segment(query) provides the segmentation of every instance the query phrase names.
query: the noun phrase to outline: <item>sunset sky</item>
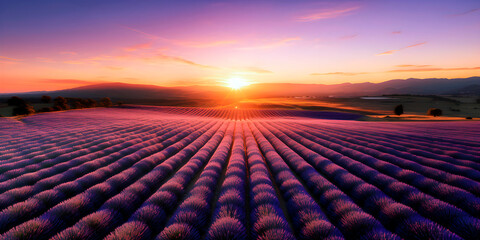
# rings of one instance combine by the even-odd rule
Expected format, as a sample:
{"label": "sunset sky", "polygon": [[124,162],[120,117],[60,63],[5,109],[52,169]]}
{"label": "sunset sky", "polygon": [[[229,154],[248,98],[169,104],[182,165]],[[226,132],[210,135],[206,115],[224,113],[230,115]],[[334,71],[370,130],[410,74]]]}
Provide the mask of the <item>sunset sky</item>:
{"label": "sunset sky", "polygon": [[168,86],[191,85],[222,85],[227,79],[240,78],[253,82],[285,82],[330,84],[348,82],[379,82],[392,79],[442,77],[448,78],[480,76],[480,0],[399,1],[387,0],[343,1],[202,1],[198,0],[186,1],[51,0],[47,1],[29,0],[0,0],[0,92],[15,92],[62,89],[102,82],[122,82]]}

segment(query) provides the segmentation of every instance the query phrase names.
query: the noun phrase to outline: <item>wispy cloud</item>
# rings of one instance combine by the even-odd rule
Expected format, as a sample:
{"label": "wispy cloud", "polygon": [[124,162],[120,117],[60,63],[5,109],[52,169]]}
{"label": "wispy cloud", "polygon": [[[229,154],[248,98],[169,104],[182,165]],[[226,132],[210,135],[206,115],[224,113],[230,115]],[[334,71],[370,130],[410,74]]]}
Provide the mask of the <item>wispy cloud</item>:
{"label": "wispy cloud", "polygon": [[66,55],[77,55],[77,52],[71,51],[62,51],[58,53],[61,53],[59,54]]}
{"label": "wispy cloud", "polygon": [[150,49],[152,45],[152,42],[147,42],[149,43],[143,43],[130,46],[123,49],[125,51],[130,52],[139,50]]}
{"label": "wispy cloud", "polygon": [[273,74],[273,72],[269,70],[257,67],[248,67],[244,68],[237,68],[233,70],[237,71],[239,71],[235,73],[237,74]]}
{"label": "wispy cloud", "polygon": [[117,71],[125,69],[124,67],[114,66],[104,66],[104,68],[111,70],[113,70]]}
{"label": "wispy cloud", "polygon": [[305,22],[315,21],[317,20],[335,18],[347,15],[351,13],[360,8],[359,6],[354,6],[352,7],[341,8],[331,9],[322,9],[315,13],[297,17],[296,21]]}
{"label": "wispy cloud", "polygon": [[15,64],[19,63],[24,60],[20,59],[12,58],[4,56],[0,56],[0,64]]}
{"label": "wispy cloud", "polygon": [[[185,47],[198,48],[203,48],[216,47],[220,46],[237,44],[239,42],[236,40],[226,40],[204,41],[188,41],[173,39],[162,37],[142,31],[137,29],[122,25],[122,27],[131,31],[133,31],[140,34],[148,39],[153,40],[160,40],[167,43]],[[133,48],[130,50],[130,48],[125,48],[126,51],[134,51],[138,49],[136,48],[147,44],[139,44],[139,46],[135,45],[131,47]],[[151,42],[149,47],[150,47],[152,43]]]}
{"label": "wispy cloud", "polygon": [[200,64],[190,60],[185,59],[181,57],[175,56],[171,56],[162,54],[158,54],[152,57],[147,57],[143,58],[144,60],[149,61],[156,61],[158,60],[163,61],[174,62],[188,65],[202,68],[213,69],[218,69],[217,67],[206,65]]}
{"label": "wispy cloud", "polygon": [[309,75],[316,76],[322,76],[335,75],[352,76],[365,74],[369,74],[371,72],[330,72],[326,73],[312,73]]}
{"label": "wispy cloud", "polygon": [[122,27],[131,31],[137,32],[138,33],[145,37],[145,38],[153,40],[163,39],[165,40],[164,38],[148,33],[145,32],[134,28],[123,25],[119,25]]}
{"label": "wispy cloud", "polygon": [[45,63],[54,63],[57,61],[52,60],[54,59],[41,57],[36,57],[37,61]]}
{"label": "wispy cloud", "polygon": [[407,46],[400,49],[386,51],[378,54],[376,54],[376,56],[389,55],[394,54],[396,52],[406,49],[415,47],[420,46],[426,44],[427,44],[426,40],[425,42],[423,42]]}
{"label": "wispy cloud", "polygon": [[429,68],[419,67],[421,68],[416,68],[400,69],[396,69],[388,71],[388,72],[392,73],[401,72],[424,72],[443,71],[456,71],[475,70],[480,70],[480,67],[474,67],[468,68],[464,67],[456,68]]}
{"label": "wispy cloud", "polygon": [[274,41],[264,44],[254,46],[246,47],[242,47],[237,49],[245,50],[249,50],[266,49],[270,49],[279,47],[287,45],[292,42],[301,40],[301,38],[299,37],[289,37],[291,38],[286,38]]}
{"label": "wispy cloud", "polygon": [[449,16],[456,17],[461,16],[473,13],[480,11],[480,8],[473,8],[475,9],[471,9],[461,13],[451,15]]}
{"label": "wispy cloud", "polygon": [[101,83],[103,82],[91,81],[75,79],[43,79],[38,81],[43,83],[60,84],[76,84],[81,85],[79,84],[85,85],[90,84]]}
{"label": "wispy cloud", "polygon": [[403,64],[401,65],[397,65],[394,67],[401,68],[405,68],[409,67],[412,68],[410,67],[421,68],[426,67],[430,67],[433,65],[417,65],[407,64]]}
{"label": "wispy cloud", "polygon": [[401,31],[392,31],[391,34],[400,34],[403,32]]}
{"label": "wispy cloud", "polygon": [[353,76],[367,74],[375,74],[382,73],[380,74],[391,73],[397,73],[420,72],[424,72],[447,71],[461,71],[476,70],[480,70],[480,67],[466,67],[448,68],[436,67],[432,67],[432,65],[410,65],[407,64],[403,65],[396,65],[395,67],[399,69],[394,69],[386,71],[374,72],[338,72],[316,73],[311,73],[310,76],[328,76],[332,75],[345,76]]}
{"label": "wispy cloud", "polygon": [[357,34],[350,34],[352,35],[348,35],[340,37],[341,40],[347,40],[355,38],[359,35]]}

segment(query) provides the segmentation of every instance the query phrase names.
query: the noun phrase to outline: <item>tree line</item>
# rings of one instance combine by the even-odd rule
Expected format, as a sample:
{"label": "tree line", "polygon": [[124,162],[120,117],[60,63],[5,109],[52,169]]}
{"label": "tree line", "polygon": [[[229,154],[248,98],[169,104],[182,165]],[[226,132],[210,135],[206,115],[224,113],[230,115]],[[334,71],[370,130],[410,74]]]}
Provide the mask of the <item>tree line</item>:
{"label": "tree line", "polygon": [[53,103],[51,107],[43,107],[37,110],[28,102],[21,98],[17,96],[10,97],[7,101],[7,106],[13,106],[12,115],[14,116],[23,115],[27,115],[35,113],[58,111],[73,109],[91,108],[98,107],[110,107],[113,105],[111,99],[107,97],[102,98],[98,101],[90,98],[85,99],[83,98],[66,98],[59,96],[53,99],[52,102],[52,97],[45,95],[40,97],[40,102],[46,104]]}

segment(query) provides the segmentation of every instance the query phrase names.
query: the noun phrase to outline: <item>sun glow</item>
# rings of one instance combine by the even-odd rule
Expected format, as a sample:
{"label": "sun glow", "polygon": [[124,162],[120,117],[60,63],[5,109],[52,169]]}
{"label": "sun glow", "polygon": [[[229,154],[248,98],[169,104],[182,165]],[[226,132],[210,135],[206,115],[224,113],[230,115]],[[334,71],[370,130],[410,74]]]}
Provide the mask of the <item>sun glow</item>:
{"label": "sun glow", "polygon": [[247,86],[251,84],[248,80],[238,77],[234,77],[227,79],[225,82],[227,87],[229,87],[235,90],[237,90],[243,87]]}

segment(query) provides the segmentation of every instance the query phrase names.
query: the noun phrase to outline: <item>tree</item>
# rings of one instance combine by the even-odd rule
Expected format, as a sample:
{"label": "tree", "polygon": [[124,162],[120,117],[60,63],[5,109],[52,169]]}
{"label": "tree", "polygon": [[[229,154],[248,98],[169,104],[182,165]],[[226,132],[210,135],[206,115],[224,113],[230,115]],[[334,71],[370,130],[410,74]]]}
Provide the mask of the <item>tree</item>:
{"label": "tree", "polygon": [[67,104],[67,100],[64,98],[60,96],[54,99],[54,109],[59,110],[68,110],[69,108],[69,106]]}
{"label": "tree", "polygon": [[51,97],[46,95],[42,95],[44,96],[41,96],[41,102],[44,103],[50,103],[51,101]]}
{"label": "tree", "polygon": [[16,96],[13,96],[7,100],[8,107],[9,106],[22,106],[26,104],[26,102],[22,99],[21,98]]}
{"label": "tree", "polygon": [[86,99],[84,104],[87,108],[91,108],[96,107],[97,102],[95,100],[88,98],[90,99]]}
{"label": "tree", "polygon": [[398,105],[394,108],[394,113],[399,116],[404,113],[403,106],[402,104]]}
{"label": "tree", "polygon": [[14,108],[12,114],[13,116],[22,115],[27,115],[35,113],[33,106],[27,104],[23,104],[25,105],[18,106]]}
{"label": "tree", "polygon": [[437,108],[431,108],[427,111],[427,115],[431,115],[435,117],[443,115],[442,114],[442,110]]}
{"label": "tree", "polygon": [[112,102],[110,98],[106,97],[105,97],[101,99],[100,102],[100,106],[106,107],[110,107],[112,106]]}

